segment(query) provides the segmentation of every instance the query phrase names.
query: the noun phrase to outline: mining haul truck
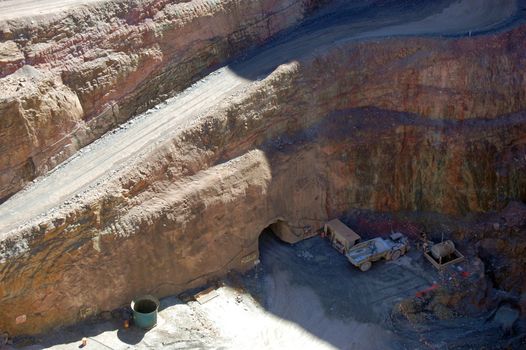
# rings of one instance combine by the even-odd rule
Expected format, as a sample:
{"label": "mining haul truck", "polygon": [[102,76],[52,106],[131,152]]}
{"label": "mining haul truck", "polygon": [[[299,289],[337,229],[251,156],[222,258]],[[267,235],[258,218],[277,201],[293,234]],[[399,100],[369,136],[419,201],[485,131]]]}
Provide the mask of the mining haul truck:
{"label": "mining haul truck", "polygon": [[372,262],[382,259],[389,260],[397,260],[402,255],[406,253],[409,249],[409,243],[407,237],[400,233],[392,233],[387,239],[379,237],[360,243],[351,248],[346,254],[348,260],[362,271],[366,271],[370,269],[372,265]]}

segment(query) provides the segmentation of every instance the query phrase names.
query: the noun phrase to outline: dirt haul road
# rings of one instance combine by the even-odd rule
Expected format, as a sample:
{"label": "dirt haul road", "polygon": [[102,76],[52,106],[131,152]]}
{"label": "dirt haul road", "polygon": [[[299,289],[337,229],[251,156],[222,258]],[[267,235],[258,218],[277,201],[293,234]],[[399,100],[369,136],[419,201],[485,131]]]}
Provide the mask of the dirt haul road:
{"label": "dirt haul road", "polygon": [[50,14],[57,12],[62,11],[81,5],[90,3],[108,1],[106,0],[0,0],[0,20],[8,20],[27,17]]}
{"label": "dirt haul road", "polygon": [[[247,59],[217,70],[180,94],[120,127],[80,151],[73,157],[46,176],[39,179],[0,206],[0,237],[4,238],[13,230],[23,224],[27,224],[62,204],[66,205],[87,190],[96,187],[105,181],[105,177],[116,175],[122,168],[162,139],[173,136],[206,111],[253,82],[264,77],[279,65],[342,40],[359,40],[396,35],[421,34],[440,34],[463,35],[474,34],[479,30],[486,31],[490,28],[498,29],[516,19],[522,5],[518,0],[498,0],[426,1],[418,0],[377,4],[373,1],[366,0],[354,2],[337,1],[306,21],[300,26],[282,35],[267,45],[249,54]],[[16,16],[23,8],[26,15],[38,11],[48,1],[1,1],[0,7],[8,11],[0,11],[3,16]],[[53,4],[75,4],[81,2],[67,1],[54,1]]]}

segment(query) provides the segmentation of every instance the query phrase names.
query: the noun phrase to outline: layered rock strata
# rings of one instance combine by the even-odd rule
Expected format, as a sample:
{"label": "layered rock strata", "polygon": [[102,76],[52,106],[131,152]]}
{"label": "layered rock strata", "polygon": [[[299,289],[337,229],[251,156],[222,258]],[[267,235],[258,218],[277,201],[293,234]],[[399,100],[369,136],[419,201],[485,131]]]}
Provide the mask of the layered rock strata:
{"label": "layered rock strata", "polygon": [[314,0],[203,1],[134,0],[99,2],[57,14],[0,22],[0,90],[9,92],[0,97],[0,152],[9,156],[0,161],[0,203],[18,190],[29,181],[55,167],[79,149],[137,113],[145,110],[174,93],[182,90],[208,71],[249,47],[259,44],[280,31],[297,23],[319,2]]}
{"label": "layered rock strata", "polygon": [[270,76],[225,101],[186,128],[139,155],[113,173],[110,178],[35,221],[5,234],[0,246],[0,301],[2,309],[0,328],[14,334],[37,333],[61,324],[68,324],[127,303],[133,296],[147,292],[161,297],[200,285],[233,269],[244,271],[252,266],[258,257],[257,240],[261,230],[270,225],[280,238],[291,243],[316,233],[326,219],[342,215],[354,208],[383,212],[426,211],[456,216],[502,209],[510,200],[526,201],[526,133],[524,59],[517,44],[525,37],[526,26],[502,34],[460,39],[411,38],[342,43],[277,68]]}

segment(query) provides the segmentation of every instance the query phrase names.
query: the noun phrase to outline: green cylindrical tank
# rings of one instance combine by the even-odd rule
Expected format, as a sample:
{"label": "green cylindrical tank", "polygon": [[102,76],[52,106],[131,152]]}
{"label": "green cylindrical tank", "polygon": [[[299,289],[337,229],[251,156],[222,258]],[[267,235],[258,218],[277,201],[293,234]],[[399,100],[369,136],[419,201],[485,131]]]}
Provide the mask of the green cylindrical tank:
{"label": "green cylindrical tank", "polygon": [[133,317],[134,323],[137,327],[145,329],[150,329],[157,325],[157,315],[160,303],[158,299],[150,295],[146,295],[135,299],[131,303],[131,308],[133,313]]}

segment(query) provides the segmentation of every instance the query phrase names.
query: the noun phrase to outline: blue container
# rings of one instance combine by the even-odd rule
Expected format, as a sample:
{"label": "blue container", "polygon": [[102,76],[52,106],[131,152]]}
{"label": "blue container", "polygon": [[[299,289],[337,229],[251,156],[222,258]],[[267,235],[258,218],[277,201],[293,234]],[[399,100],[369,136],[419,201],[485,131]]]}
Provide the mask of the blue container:
{"label": "blue container", "polygon": [[157,325],[157,315],[160,303],[158,299],[150,295],[146,295],[140,297],[136,299],[131,302],[131,308],[133,313],[133,317],[134,323],[137,327],[145,329],[150,329]]}

